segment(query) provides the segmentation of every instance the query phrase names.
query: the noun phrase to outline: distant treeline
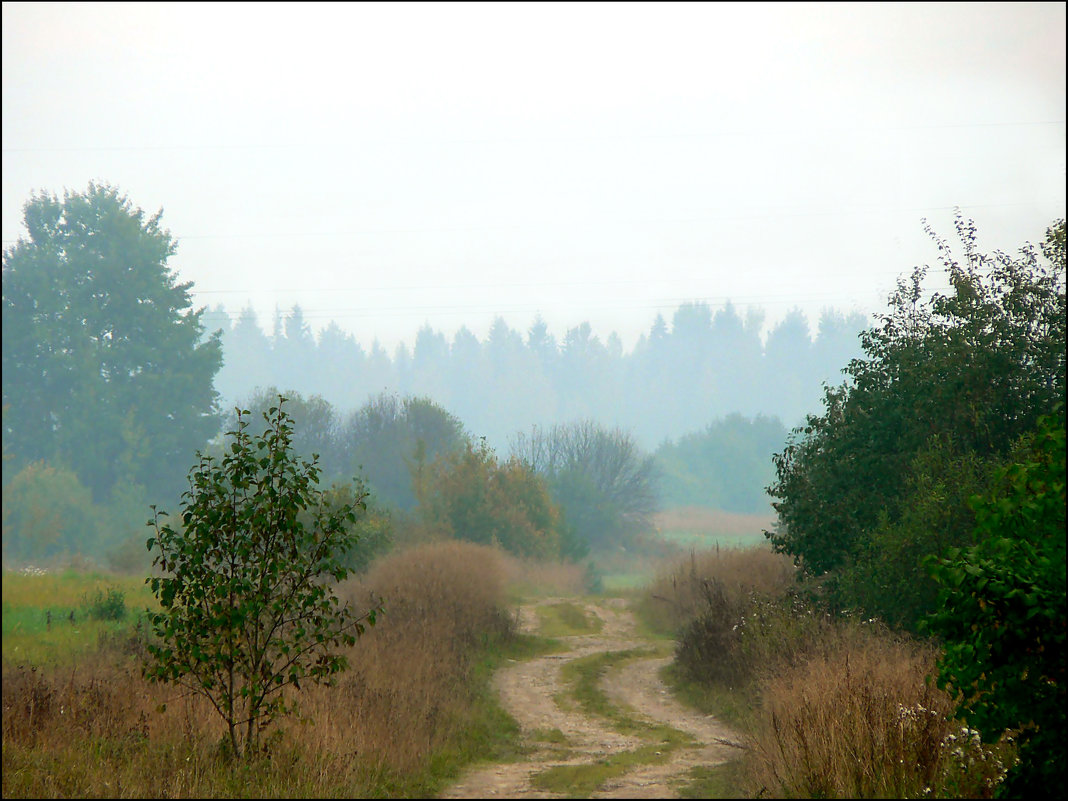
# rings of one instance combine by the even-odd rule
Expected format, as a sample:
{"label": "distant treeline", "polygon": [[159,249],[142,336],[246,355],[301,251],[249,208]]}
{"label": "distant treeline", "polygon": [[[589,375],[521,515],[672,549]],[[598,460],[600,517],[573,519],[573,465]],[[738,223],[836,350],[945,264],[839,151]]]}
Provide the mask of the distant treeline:
{"label": "distant treeline", "polygon": [[[86,552],[134,569],[144,557],[144,524],[149,503],[173,509],[200,450],[218,447],[219,435],[229,430],[236,403],[259,408],[265,389],[278,387],[291,397],[303,454],[320,453],[326,482],[359,476],[370,483],[380,507],[409,511],[428,498],[434,469],[468,477],[464,490],[489,482],[532,491],[514,461],[543,481],[566,519],[559,544],[566,555],[641,530],[660,503],[713,505],[732,511],[753,511],[772,476],[771,457],[785,442],[785,428],[818,408],[822,382],[837,384],[841,368],[858,352],[864,317],[825,310],[813,335],[803,313],[794,309],[764,337],[763,313],[686,302],[673,313],[670,327],[660,315],[629,353],[615,333],[602,342],[585,321],[557,341],[540,318],[523,334],[498,318],[483,342],[463,327],[451,338],[424,325],[410,350],[403,344],[390,356],[377,342],[367,351],[334,323],[315,338],[299,307],[278,316],[270,336],[247,308],[232,327],[227,313],[193,308],[191,283],[182,283],[167,263],[177,244],[156,215],[148,215],[112,185],[91,184],[85,192],[39,193],[23,206],[27,233],[3,253],[3,558],[26,562]],[[435,524],[468,526],[445,511]],[[512,447],[521,436],[527,441],[522,459]]]}
{"label": "distant treeline", "polygon": [[244,309],[233,324],[221,306],[202,315],[206,332],[222,331],[223,365],[214,382],[226,406],[233,406],[259,387],[290,387],[308,395],[320,395],[341,411],[353,411],[381,392],[428,397],[459,417],[470,432],[502,450],[516,431],[588,418],[627,430],[646,450],[699,430],[732,413],[777,418],[790,428],[819,407],[823,383],[840,384],[842,368],[860,353],[858,333],[868,326],[863,314],[825,309],[814,333],[805,315],[795,308],[762,338],[764,314],[752,309],[745,317],[730,303],[715,311],[703,301],[679,305],[668,325],[661,315],[628,353],[614,332],[602,342],[586,321],[570,329],[559,342],[539,317],[524,335],[498,317],[482,342],[464,326],[450,339],[426,325],[418,331],[413,349],[401,343],[391,356],[376,340],[368,350],[333,322],[315,338],[299,305],[276,317],[271,336],[263,332],[252,308]]}

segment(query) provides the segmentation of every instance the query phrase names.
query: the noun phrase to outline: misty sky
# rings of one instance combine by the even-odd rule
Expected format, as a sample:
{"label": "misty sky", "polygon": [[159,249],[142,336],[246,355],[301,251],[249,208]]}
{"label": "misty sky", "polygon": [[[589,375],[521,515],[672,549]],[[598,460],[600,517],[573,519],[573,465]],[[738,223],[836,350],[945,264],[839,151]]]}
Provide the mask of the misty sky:
{"label": "misty sky", "polygon": [[196,285],[197,305],[223,304],[234,316],[251,301],[269,332],[275,307],[299,302],[316,330],[333,318],[363,344],[411,342],[424,322],[450,335],[463,323],[482,339],[496,314],[524,332],[539,312],[557,335],[587,319],[602,338],[617,330],[628,350],[654,319],[687,299],[765,308],[770,323],[796,304],[814,317],[824,305],[869,313],[881,309],[899,273],[937,258],[920,218],[951,239],[954,205],[978,223],[981,247],[1013,251],[1065,213],[1065,4],[409,4],[27,4],[3,3],[3,243],[22,235],[21,208],[34,190],[84,190],[92,179],[114,183],[147,212],[164,209],[163,222],[181,242],[170,266]]}

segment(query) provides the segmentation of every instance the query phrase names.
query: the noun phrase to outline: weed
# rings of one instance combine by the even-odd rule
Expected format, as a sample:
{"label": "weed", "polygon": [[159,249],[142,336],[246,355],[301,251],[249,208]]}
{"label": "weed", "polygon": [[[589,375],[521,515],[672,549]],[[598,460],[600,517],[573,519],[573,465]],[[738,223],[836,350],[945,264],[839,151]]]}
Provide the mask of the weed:
{"label": "weed", "polygon": [[110,620],[117,621],[123,620],[127,614],[124,592],[115,587],[109,587],[105,590],[98,589],[91,595],[83,596],[82,606],[87,612],[91,619],[106,621]]}

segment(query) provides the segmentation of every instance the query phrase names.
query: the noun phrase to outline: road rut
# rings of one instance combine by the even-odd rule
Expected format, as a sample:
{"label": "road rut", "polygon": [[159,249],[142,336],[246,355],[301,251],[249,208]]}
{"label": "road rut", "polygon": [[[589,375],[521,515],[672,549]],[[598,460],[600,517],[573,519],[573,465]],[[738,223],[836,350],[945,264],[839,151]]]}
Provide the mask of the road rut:
{"label": "road rut", "polygon": [[[651,744],[649,737],[617,731],[608,719],[586,712],[567,697],[568,686],[560,673],[566,663],[596,654],[648,648],[654,643],[641,637],[624,599],[607,599],[594,602],[572,598],[548,598],[519,608],[520,629],[531,634],[538,631],[537,605],[571,603],[602,620],[600,632],[559,638],[568,650],[513,663],[499,671],[493,681],[504,708],[519,722],[523,741],[532,751],[522,762],[475,765],[439,797],[447,798],[561,798],[573,796],[536,787],[531,781],[537,774],[560,765],[590,765]],[[599,687],[628,717],[651,724],[668,725],[690,736],[693,742],[674,746],[663,762],[638,764],[619,775],[608,779],[589,795],[595,798],[676,798],[692,767],[719,765],[739,756],[740,738],[716,718],[695,711],[677,702],[659,677],[659,670],[671,660],[661,656],[637,657],[605,672]]]}

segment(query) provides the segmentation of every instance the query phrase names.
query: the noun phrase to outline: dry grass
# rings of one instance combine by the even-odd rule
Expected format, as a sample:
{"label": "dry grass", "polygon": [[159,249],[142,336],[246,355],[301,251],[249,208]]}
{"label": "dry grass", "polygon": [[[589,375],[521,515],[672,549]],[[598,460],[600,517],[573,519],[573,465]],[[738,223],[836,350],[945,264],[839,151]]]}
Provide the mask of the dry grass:
{"label": "dry grass", "polygon": [[654,525],[662,530],[693,531],[716,533],[726,536],[745,536],[759,533],[764,529],[771,529],[776,521],[776,516],[772,513],[758,515],[737,513],[702,507],[682,507],[660,511],[653,516]]}
{"label": "dry grass", "polygon": [[953,718],[954,701],[933,683],[937,648],[889,632],[879,621],[847,617],[835,618],[803,599],[795,590],[791,563],[765,549],[722,550],[694,553],[661,574],[642,600],[643,618],[656,628],[677,632],[678,642],[672,673],[681,692],[748,733],[751,746],[737,771],[744,797],[843,798],[886,797],[990,797],[1011,757],[1006,747],[990,748]]}
{"label": "dry grass", "polygon": [[571,562],[548,562],[516,557],[505,553],[502,558],[510,593],[515,597],[545,597],[582,595],[588,591],[588,577],[586,568],[582,565]]}
{"label": "dry grass", "polygon": [[[346,588],[347,595],[358,606],[377,596],[385,598],[385,613],[354,649],[351,668],[339,681],[336,690],[323,690],[311,696],[306,705],[314,717],[327,725],[315,727],[376,762],[401,772],[410,771],[456,735],[456,724],[462,721],[471,700],[472,674],[476,667],[471,657],[486,640],[509,636],[514,625],[505,608],[505,571],[499,551],[482,546],[453,541],[422,546],[385,558],[357,583]],[[317,748],[331,748],[327,742],[317,742]]]}
{"label": "dry grass", "polygon": [[309,687],[295,697],[300,714],[278,724],[270,738],[270,758],[243,764],[230,763],[222,755],[223,725],[208,703],[172,687],[150,684],[141,679],[136,639],[116,637],[73,668],[30,669],[5,662],[3,672],[3,797],[221,797],[244,796],[315,797],[426,796],[467,760],[493,751],[514,724],[494,706],[485,691],[488,668],[484,653],[511,633],[512,622],[505,610],[505,570],[497,551],[465,543],[451,542],[421,546],[385,558],[360,580],[343,586],[343,594],[364,607],[371,592],[384,596],[386,612],[350,652],[351,669],[340,676],[334,687]]}
{"label": "dry grass", "polygon": [[761,709],[755,724],[743,772],[747,794],[789,798],[954,797],[989,797],[1003,772],[997,753],[980,745],[976,735],[953,721],[953,700],[929,681],[938,652],[934,648],[896,637],[876,627],[862,633],[854,625],[852,635],[839,638],[838,645],[763,681]]}
{"label": "dry grass", "polygon": [[772,553],[768,548],[716,549],[690,552],[688,556],[676,560],[660,572],[641,600],[640,609],[643,620],[655,630],[675,633],[709,609],[709,589],[714,586],[725,595],[724,600],[738,616],[746,598],[754,593],[770,596],[780,595],[793,583],[794,569],[788,558]]}

